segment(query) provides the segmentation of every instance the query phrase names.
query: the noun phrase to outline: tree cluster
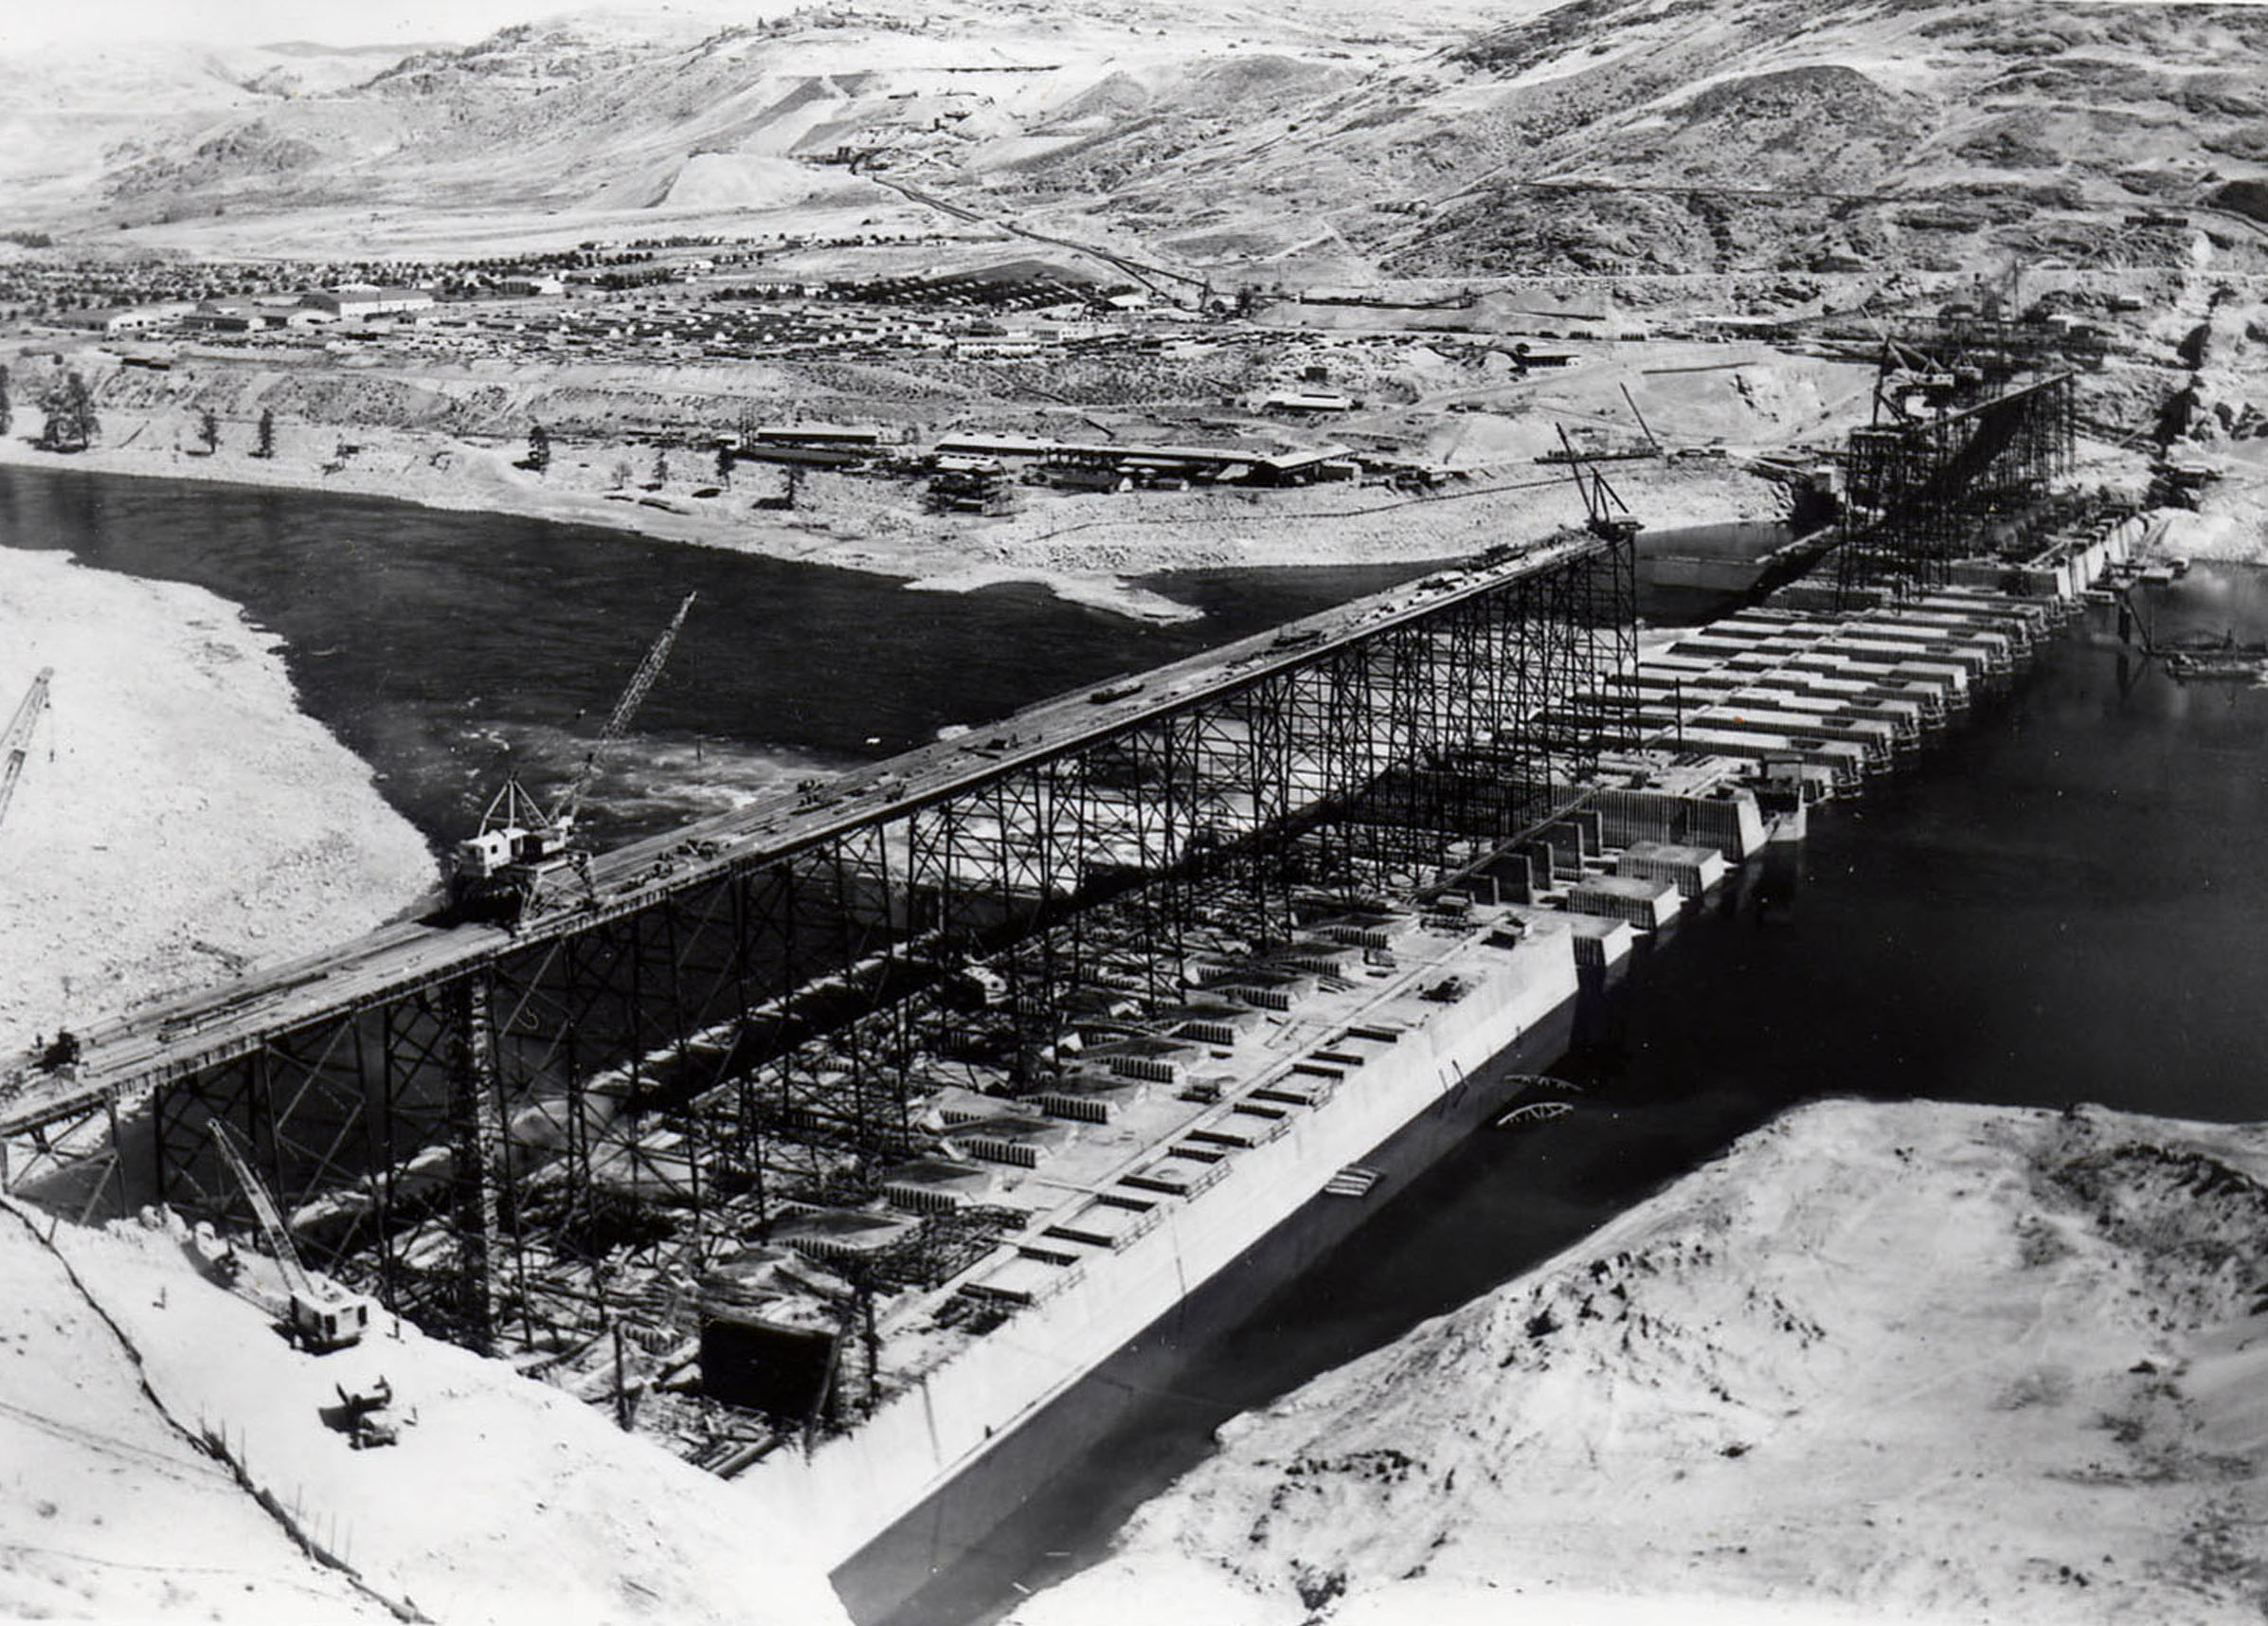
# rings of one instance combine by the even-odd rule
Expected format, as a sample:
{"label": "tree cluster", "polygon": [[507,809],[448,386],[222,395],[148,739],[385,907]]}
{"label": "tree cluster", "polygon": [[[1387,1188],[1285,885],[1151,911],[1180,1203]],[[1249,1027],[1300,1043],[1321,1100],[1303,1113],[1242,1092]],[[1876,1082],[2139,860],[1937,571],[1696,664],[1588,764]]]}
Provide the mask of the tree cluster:
{"label": "tree cluster", "polygon": [[91,391],[82,374],[74,370],[67,371],[43,390],[38,401],[45,420],[37,443],[42,449],[68,452],[84,451],[100,429]]}

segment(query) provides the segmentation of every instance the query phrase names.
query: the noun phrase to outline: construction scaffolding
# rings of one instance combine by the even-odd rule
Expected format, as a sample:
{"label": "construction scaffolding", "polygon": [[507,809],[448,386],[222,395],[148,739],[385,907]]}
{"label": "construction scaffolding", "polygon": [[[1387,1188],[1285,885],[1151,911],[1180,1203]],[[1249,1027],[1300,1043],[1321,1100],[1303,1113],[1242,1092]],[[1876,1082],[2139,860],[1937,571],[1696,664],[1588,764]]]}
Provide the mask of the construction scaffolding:
{"label": "construction scaffolding", "polygon": [[[1034,750],[1014,718],[966,746],[949,781],[882,769],[837,818],[844,792],[815,784],[800,811],[827,818],[751,823],[745,840],[687,842],[629,902],[482,938],[497,945],[154,1073],[8,1129],[18,1146],[17,1189],[93,1212],[151,1200],[240,1225],[245,1200],[214,1153],[213,1121],[234,1129],[312,1263],[471,1347],[554,1348],[599,1327],[666,1322],[717,1261],[873,1196],[937,1147],[939,1098],[958,1089],[1015,1100],[1077,1093],[1076,1030],[1099,1018],[1176,1007],[1213,967],[1283,948],[1320,904],[1405,896],[1552,822],[1627,726],[1610,699],[1635,660],[1633,526],[1561,539],[1531,559],[1490,560],[1329,632],[1293,628],[1197,685],[1131,682],[1093,697],[1078,729]],[[858,1281],[942,1281],[983,1252],[1008,1221],[977,1204],[941,1203],[869,1238],[805,1235],[797,1245]]]}
{"label": "construction scaffolding", "polygon": [[1844,458],[1844,512],[1838,559],[1838,596],[1848,606],[1880,590],[1904,591],[1940,587],[1950,580],[1952,563],[1989,545],[1995,525],[2021,529],[2045,495],[2072,474],[2076,439],[2076,374],[2065,370],[1962,406],[1877,423],[1852,430]]}
{"label": "construction scaffolding", "polygon": [[2015,320],[1976,314],[1896,316],[1879,325],[1878,374],[1873,422],[1910,421],[1918,415],[1910,400],[1917,392],[1925,402],[1923,411],[1974,405],[2021,379],[2041,377],[2061,369],[2100,366],[2106,352],[2105,340],[2095,330],[2043,321]]}

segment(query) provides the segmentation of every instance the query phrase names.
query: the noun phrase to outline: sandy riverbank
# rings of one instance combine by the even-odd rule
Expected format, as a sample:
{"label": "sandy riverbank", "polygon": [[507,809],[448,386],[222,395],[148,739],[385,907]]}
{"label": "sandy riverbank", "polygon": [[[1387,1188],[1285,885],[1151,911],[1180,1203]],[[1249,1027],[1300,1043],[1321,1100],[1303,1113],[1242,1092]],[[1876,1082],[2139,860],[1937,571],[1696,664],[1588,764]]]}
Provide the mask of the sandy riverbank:
{"label": "sandy riverbank", "polygon": [[2268,1330],[2255,1264],[2268,1234],[2268,1128],[2205,1126],[2115,1114],[1839,1101],[1797,1109],[1541,1269],[1224,1429],[1219,1454],[1137,1514],[1112,1558],[1019,1610],[1018,1626],[1087,1626],[1173,1617],[1253,1626],[1491,1621],[1539,1609],[1551,1621],[2257,1621],[2268,1598]]}
{"label": "sandy riverbank", "polygon": [[50,695],[0,835],[0,1055],[166,992],[222,982],[244,965],[309,952],[386,920],[433,885],[436,863],[417,831],[380,797],[368,768],[297,707],[295,692],[271,639],[250,627],[235,605],[194,587],[146,582],[81,566],[64,555],[0,550],[0,720],[10,715],[41,669],[54,669]]}
{"label": "sandy riverbank", "polygon": [[[1016,514],[984,519],[924,514],[915,485],[818,472],[803,478],[794,513],[757,506],[779,494],[781,471],[744,463],[721,485],[712,462],[677,452],[659,469],[652,448],[560,441],[542,474],[523,467],[524,443],[478,443],[431,429],[277,422],[276,456],[256,458],[253,424],[225,422],[218,451],[204,454],[188,409],[137,412],[106,406],[100,440],[83,453],[42,452],[25,433],[0,437],[0,463],[387,497],[447,510],[509,514],[876,573],[928,591],[962,592],[1008,582],[1035,584],[1070,601],[1152,622],[1189,619],[1197,612],[1141,586],[1137,578],[1166,570],[1431,562],[1540,538],[1584,516],[1574,482],[1530,462],[1486,472],[1430,497],[1339,484],[1287,491],[1217,490],[1078,495],[1025,490]],[[1622,497],[1647,524],[1671,526],[1774,515],[1783,497],[1777,486],[1723,465],[1624,464],[1613,478]]]}

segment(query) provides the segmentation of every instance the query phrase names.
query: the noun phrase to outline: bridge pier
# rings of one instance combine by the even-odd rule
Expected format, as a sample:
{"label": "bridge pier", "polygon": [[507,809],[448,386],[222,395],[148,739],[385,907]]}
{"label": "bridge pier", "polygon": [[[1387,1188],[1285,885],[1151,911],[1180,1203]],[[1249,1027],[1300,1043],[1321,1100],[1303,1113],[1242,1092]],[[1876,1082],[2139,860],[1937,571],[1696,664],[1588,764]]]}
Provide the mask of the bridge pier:
{"label": "bridge pier", "polygon": [[445,1003],[448,1022],[449,1119],[453,1142],[453,1220],[458,1256],[455,1304],[462,1343],[478,1353],[492,1353],[495,1329],[495,1254],[499,1239],[498,1184],[503,1133],[491,981],[486,972],[477,972],[449,985]]}

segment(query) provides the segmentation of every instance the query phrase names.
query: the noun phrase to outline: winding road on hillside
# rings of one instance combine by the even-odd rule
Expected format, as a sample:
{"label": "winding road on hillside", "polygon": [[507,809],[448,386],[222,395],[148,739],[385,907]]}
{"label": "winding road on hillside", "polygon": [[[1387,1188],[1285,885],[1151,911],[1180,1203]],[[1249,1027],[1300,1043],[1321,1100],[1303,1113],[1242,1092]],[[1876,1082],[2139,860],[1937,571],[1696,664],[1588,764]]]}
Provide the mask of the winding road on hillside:
{"label": "winding road on hillside", "polygon": [[1170,297],[1167,290],[1159,286],[1157,280],[1165,279],[1209,294],[1212,284],[1204,278],[1133,260],[1092,245],[1038,232],[1005,219],[989,217],[925,191],[880,172],[853,165],[854,172],[898,193],[907,200],[965,223],[1004,231],[1026,240],[1064,249],[1106,264],[1136,280],[1156,294]]}

